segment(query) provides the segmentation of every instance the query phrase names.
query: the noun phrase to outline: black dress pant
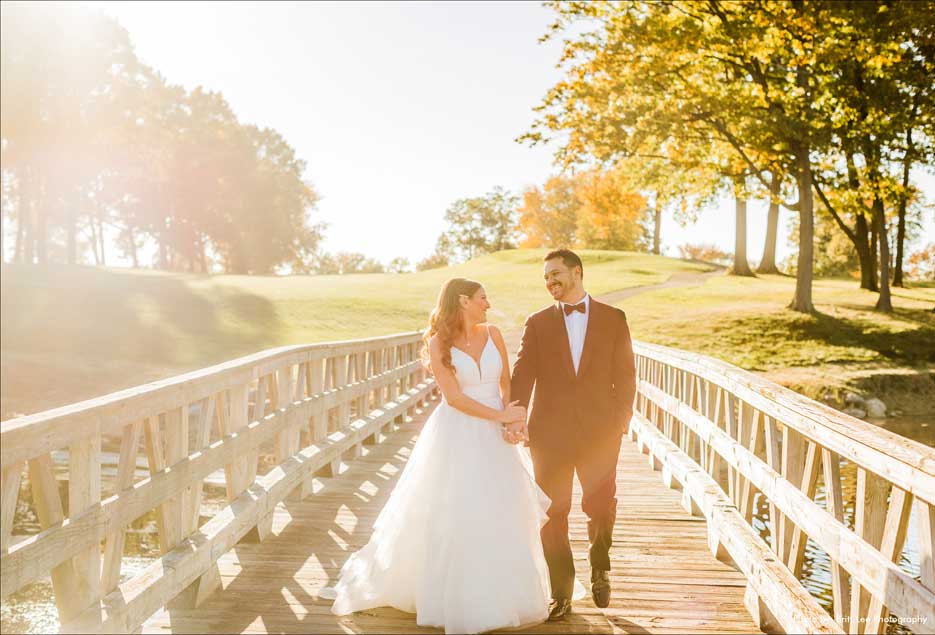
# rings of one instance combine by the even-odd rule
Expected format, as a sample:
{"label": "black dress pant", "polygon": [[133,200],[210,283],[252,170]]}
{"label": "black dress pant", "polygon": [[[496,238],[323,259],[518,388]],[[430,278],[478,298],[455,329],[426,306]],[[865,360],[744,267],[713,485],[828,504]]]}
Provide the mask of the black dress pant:
{"label": "black dress pant", "polygon": [[603,435],[598,439],[580,439],[563,447],[547,446],[535,444],[530,447],[537,483],[552,500],[548,513],[548,520],[541,530],[542,543],[549,571],[553,598],[571,599],[575,573],[573,557],[568,534],[568,516],[571,506],[574,473],[577,472],[582,488],[582,509],[588,517],[589,561],[592,569],[610,570],[609,550],[612,544],[613,529],[616,516],[616,469],[622,435]]}

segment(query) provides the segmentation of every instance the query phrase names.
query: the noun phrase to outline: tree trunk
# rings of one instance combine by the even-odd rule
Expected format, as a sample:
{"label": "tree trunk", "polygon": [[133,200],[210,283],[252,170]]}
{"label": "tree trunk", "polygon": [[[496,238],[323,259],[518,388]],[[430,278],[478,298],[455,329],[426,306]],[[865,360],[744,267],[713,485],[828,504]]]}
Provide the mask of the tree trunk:
{"label": "tree trunk", "polygon": [[8,200],[8,191],[6,185],[6,180],[2,171],[0,171],[0,264],[6,264],[5,255],[5,221],[6,215],[3,213],[7,206],[6,204]]}
{"label": "tree trunk", "polygon": [[198,252],[201,269],[202,273],[208,274],[208,266],[206,252],[206,239],[202,236],[198,244]]}
{"label": "tree trunk", "polygon": [[871,208],[870,229],[870,240],[869,249],[871,269],[873,277],[874,292],[879,290],[878,272],[879,270],[878,259],[878,234],[875,213]]}
{"label": "tree trunk", "polygon": [[128,238],[128,243],[132,262],[132,266],[135,270],[139,268],[138,253],[132,226],[128,225],[126,229]]}
{"label": "tree trunk", "polygon": [[168,241],[169,243],[168,230],[168,217],[161,220],[159,235],[159,268],[166,270],[170,270],[169,255],[168,251],[169,249]]}
{"label": "tree trunk", "polygon": [[797,274],[795,295],[788,308],[805,313],[814,313],[814,306],[812,302],[814,219],[813,213],[812,180],[808,148],[800,146],[797,150],[797,178],[799,201],[799,249],[797,263]]}
{"label": "tree trunk", "polygon": [[662,208],[662,203],[660,195],[657,192],[655,199],[654,221],[653,244],[652,254],[660,255],[661,230]]}
{"label": "tree trunk", "polygon": [[97,212],[98,232],[98,238],[100,247],[101,263],[102,266],[106,266],[106,258],[105,245],[106,241],[105,230],[102,211],[98,208]]}
{"label": "tree trunk", "polygon": [[771,197],[768,212],[766,236],[764,247],[763,256],[757,268],[757,273],[772,274],[780,273],[779,272],[775,262],[776,254],[776,246],[778,231],[779,209],[779,196],[781,184],[781,179],[777,174],[773,174],[770,183],[770,191]]}
{"label": "tree trunk", "polygon": [[97,229],[94,215],[90,215],[88,221],[91,232],[91,245],[96,265],[101,265],[101,260],[99,252],[99,247],[97,235]]}
{"label": "tree trunk", "polygon": [[24,264],[34,264],[34,223],[35,217],[36,195],[34,176],[30,169],[27,176],[27,182],[28,192],[23,207],[23,218],[25,222],[23,237],[23,247],[22,255]]}
{"label": "tree trunk", "polygon": [[856,214],[855,234],[857,239],[855,242],[855,248],[857,252],[861,274],[861,288],[876,292],[878,289],[877,280],[872,247],[870,240],[870,232],[866,217],[861,211]]}
{"label": "tree trunk", "polygon": [[22,258],[25,239],[24,232],[25,234],[26,215],[27,213],[26,208],[25,197],[20,193],[18,204],[19,211],[17,219],[17,229],[14,244],[14,253],[11,262],[20,263]]}
{"label": "tree trunk", "polygon": [[880,293],[876,305],[876,309],[886,312],[892,312],[890,289],[889,270],[890,264],[888,240],[885,221],[883,201],[878,195],[873,202],[874,222],[879,242],[880,282]]}
{"label": "tree trunk", "polygon": [[75,265],[77,260],[77,250],[76,245],[77,239],[76,218],[73,205],[66,203],[65,215],[66,223],[66,250],[67,254],[66,259],[68,265]]}
{"label": "tree trunk", "polygon": [[735,240],[734,259],[733,266],[731,270],[731,275],[748,276],[755,276],[750,268],[747,260],[746,249],[746,199],[741,196],[735,196]]}
{"label": "tree trunk", "polygon": [[48,236],[49,198],[47,189],[40,185],[37,189],[37,195],[35,209],[34,241],[35,247],[36,263],[40,265],[48,265]]}
{"label": "tree trunk", "polygon": [[909,194],[910,169],[912,164],[913,154],[912,128],[906,132],[906,150],[903,162],[902,195],[901,193],[898,209],[898,218],[896,244],[896,252],[893,281],[893,286],[903,287],[903,270],[904,248],[906,229],[906,216]]}

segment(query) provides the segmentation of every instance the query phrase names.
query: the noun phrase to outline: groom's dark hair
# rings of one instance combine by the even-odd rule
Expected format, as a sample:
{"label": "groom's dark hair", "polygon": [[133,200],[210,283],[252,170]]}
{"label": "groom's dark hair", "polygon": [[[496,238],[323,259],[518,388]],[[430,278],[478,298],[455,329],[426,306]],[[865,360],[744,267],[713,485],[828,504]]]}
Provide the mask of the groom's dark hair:
{"label": "groom's dark hair", "polygon": [[566,266],[570,269],[576,266],[580,268],[582,280],[583,278],[583,265],[579,256],[572,251],[567,249],[558,249],[549,252],[544,258],[544,262],[557,258],[561,258]]}

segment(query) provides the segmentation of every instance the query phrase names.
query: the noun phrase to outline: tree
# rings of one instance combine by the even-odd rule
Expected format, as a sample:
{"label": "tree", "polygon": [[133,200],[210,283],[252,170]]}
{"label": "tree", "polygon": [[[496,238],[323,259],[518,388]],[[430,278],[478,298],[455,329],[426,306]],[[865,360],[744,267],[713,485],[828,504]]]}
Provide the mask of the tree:
{"label": "tree", "polygon": [[563,175],[549,177],[542,187],[534,186],[523,192],[523,204],[519,209],[518,230],[524,237],[520,245],[524,247],[553,247],[574,245],[576,241],[576,229],[581,203],[577,196],[577,184],[574,177]]}
{"label": "tree", "polygon": [[[831,165],[844,165],[849,147],[858,167],[866,166],[870,233],[876,228],[879,250],[887,252],[884,180],[880,178],[888,157],[884,150],[895,132],[906,131],[906,118],[884,110],[877,117],[873,105],[898,104],[903,114],[916,99],[926,110],[932,84],[920,79],[931,76],[931,46],[922,46],[932,36],[932,2],[879,4],[812,1],[733,3],[711,0],[707,2],[625,3],[616,4],[552,3],[558,17],[550,32],[572,32],[565,42],[566,79],[555,86],[538,109],[543,114],[524,139],[534,144],[545,139],[544,133],[563,133],[565,140],[556,157],[566,162],[588,156],[604,162],[620,156],[652,155],[651,141],[710,142],[715,157],[725,145],[748,167],[749,176],[770,189],[766,174],[788,175],[795,181],[798,201],[782,204],[800,214],[796,290],[790,308],[812,312],[811,288],[813,255],[813,190],[822,184],[828,156],[843,155]],[[886,310],[888,303],[883,292],[879,308]],[[888,258],[880,257],[881,268],[888,266]],[[593,28],[571,28],[584,23]]]}
{"label": "tree", "polygon": [[908,261],[909,266],[907,272],[910,278],[915,280],[932,282],[935,281],[935,243],[930,243],[920,250],[910,255]]}
{"label": "tree", "polygon": [[[60,251],[69,263],[77,262],[77,229],[89,204],[90,187],[98,181],[114,127],[119,124],[122,110],[114,110],[113,103],[125,94],[124,86],[138,66],[126,32],[113,20],[72,5],[34,5],[7,3],[2,6],[2,69],[0,73],[2,108],[2,167],[7,184],[5,206],[17,223],[15,258],[23,262],[46,264],[50,251]],[[64,237],[65,249],[58,250],[55,243]]]}
{"label": "tree", "polygon": [[778,236],[779,209],[781,200],[782,176],[774,170],[771,171],[768,191],[769,197],[769,203],[767,215],[767,229],[764,244],[763,254],[756,269],[757,273],[768,274],[775,274],[779,272],[776,262],[776,248]]}
{"label": "tree", "polygon": [[663,215],[671,215],[681,226],[696,219],[696,211],[713,200],[723,178],[711,160],[710,146],[707,140],[695,138],[684,144],[679,139],[644,141],[651,154],[634,154],[621,158],[614,167],[626,176],[628,182],[648,200],[652,200],[648,230],[652,237],[651,252],[657,254],[661,252],[661,232]]}
{"label": "tree", "polygon": [[305,177],[305,164],[277,131],[241,125],[221,94],[172,86],[136,59],[127,33],[115,21],[76,5],[2,4],[2,144],[3,198],[0,214],[16,223],[14,259],[26,263],[57,261],[80,263],[89,250],[97,264],[106,264],[112,238],[137,267],[141,248],[155,244],[156,265],[165,269],[209,271],[217,261],[228,271],[243,273],[271,273],[285,266],[297,271],[310,268],[324,226],[312,219],[318,196]]}
{"label": "tree", "polygon": [[594,170],[580,175],[577,180],[577,195],[581,205],[578,216],[577,233],[579,246],[590,249],[635,250],[644,246],[647,242],[644,230],[647,207],[645,198],[630,188],[626,175],[617,170],[602,171]]}
{"label": "tree", "polygon": [[416,263],[416,271],[422,271],[444,267],[448,266],[449,262],[447,257],[436,252],[423,259]]}
{"label": "tree", "polygon": [[336,275],[341,273],[340,266],[335,257],[331,254],[323,251],[316,254],[313,271],[319,275]]}
{"label": "tree", "polygon": [[[841,230],[854,245],[860,262],[862,287],[880,291],[878,308],[889,311],[889,258],[881,256],[889,247],[886,217],[888,208],[897,218],[896,272],[893,283],[900,282],[902,254],[905,241],[905,215],[912,188],[909,178],[912,166],[931,158],[935,105],[931,77],[935,70],[935,50],[931,45],[935,22],[932,17],[935,4],[928,2],[881,3],[848,3],[843,7],[829,4],[832,19],[847,27],[836,34],[843,50],[828,83],[834,88],[837,101],[832,122],[836,143],[822,162],[822,170],[816,174],[816,193]],[[846,188],[852,196],[841,198],[838,193]]]}
{"label": "tree", "polygon": [[751,277],[755,275],[749,266],[747,258],[747,229],[746,225],[747,213],[747,196],[745,180],[742,176],[735,180],[733,191],[735,203],[735,242],[733,263],[730,272],[734,275]]}
{"label": "tree", "polygon": [[444,233],[446,243],[450,248],[448,255],[458,260],[467,260],[483,254],[516,247],[515,227],[518,198],[500,187],[495,187],[492,191],[481,197],[461,199],[452,204],[445,213],[445,219],[448,225]]}
{"label": "tree", "polygon": [[363,273],[384,273],[384,266],[378,261],[358,252],[339,252],[334,256],[334,260],[337,265],[338,273],[342,274]]}
{"label": "tree", "polygon": [[411,271],[411,265],[409,259],[404,257],[397,257],[392,259],[386,267],[386,271],[392,273],[407,273]]}

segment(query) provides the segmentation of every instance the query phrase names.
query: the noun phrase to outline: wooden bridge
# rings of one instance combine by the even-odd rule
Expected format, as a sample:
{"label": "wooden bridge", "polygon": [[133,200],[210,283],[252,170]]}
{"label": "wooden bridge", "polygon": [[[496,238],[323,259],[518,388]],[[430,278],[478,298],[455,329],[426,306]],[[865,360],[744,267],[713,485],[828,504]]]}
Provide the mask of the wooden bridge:
{"label": "wooden bridge", "polygon": [[[154,632],[419,632],[412,615],[386,608],[336,618],[317,591],[332,583],[349,553],[363,545],[416,440],[421,424],[437,402],[436,388],[417,360],[418,334],[273,349],[210,368],[0,424],[2,598],[50,576],[63,631]],[[619,517],[612,551],[614,596],[610,608],[598,609],[589,600],[578,602],[569,621],[535,627],[535,632],[848,632],[856,635],[884,632],[893,615],[910,631],[935,630],[935,450],[840,413],[715,359],[637,342],[638,391],[635,416],[621,452],[618,475]],[[148,514],[155,514],[161,555],[140,571],[129,572],[124,557],[127,526]],[[801,581],[807,544],[830,559],[833,612],[826,611]],[[585,519],[579,514],[569,519],[580,578],[587,580]],[[908,531],[915,537],[919,576],[899,565]],[[36,514],[41,530],[28,536],[13,531],[24,509]],[[109,447],[116,453],[114,478],[102,479],[102,458]],[[842,488],[841,466],[856,470],[856,492]],[[55,469],[67,455],[67,484],[60,488]],[[211,485],[223,484],[222,502],[211,501]],[[765,524],[756,521],[756,507],[769,507]],[[141,447],[148,470],[136,467]]]}

